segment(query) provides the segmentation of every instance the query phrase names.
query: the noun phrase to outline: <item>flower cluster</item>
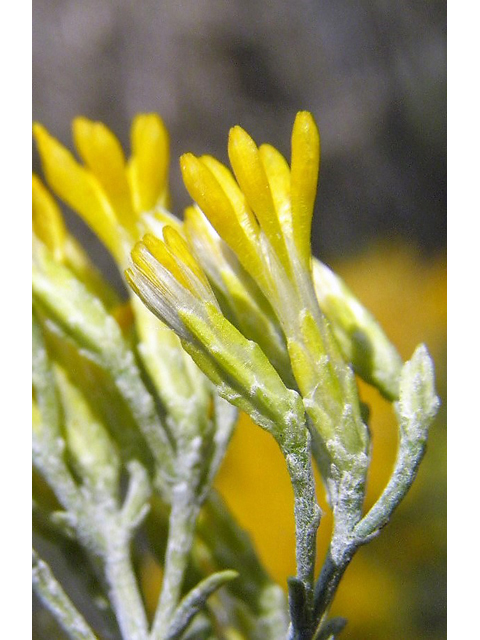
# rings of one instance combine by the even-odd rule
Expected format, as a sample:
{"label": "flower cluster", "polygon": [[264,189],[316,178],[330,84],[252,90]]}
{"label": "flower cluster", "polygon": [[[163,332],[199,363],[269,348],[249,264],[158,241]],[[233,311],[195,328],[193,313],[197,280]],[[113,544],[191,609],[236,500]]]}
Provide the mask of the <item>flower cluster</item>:
{"label": "flower cluster", "polygon": [[[311,256],[310,237],[320,158],[320,139],[312,114],[300,112],[294,123],[290,166],[275,148],[267,144],[258,146],[239,125],[230,131],[228,150],[233,172],[212,157],[186,154],[181,158],[182,178],[195,204],[186,210],[183,224],[168,212],[168,135],[161,119],[153,114],[136,116],[131,133],[132,157],[127,161],[115,136],[105,125],[77,117],[73,124],[74,140],[83,165],[39,124],[33,127],[46,177],[53,190],[87,222],[121,265],[127,266],[126,279],[151,311],[179,336],[184,347],[225,396],[267,427],[266,407],[251,400],[263,396],[271,410],[278,405],[279,411],[271,416],[277,432],[280,415],[297,415],[298,401],[289,391],[299,391],[316,439],[324,475],[330,477],[330,465],[348,467],[351,460],[368,454],[368,434],[362,420],[352,367],[389,397],[396,397],[401,360],[373,319],[333,273]],[[73,269],[88,265],[75,241],[65,232],[57,206],[38,178],[34,177],[34,226],[37,236]],[[149,367],[164,388],[171,373],[162,372],[153,354],[159,355],[158,327],[136,302],[132,301]],[[163,332],[163,343],[173,340]],[[92,270],[90,279],[93,287],[96,279]],[[130,255],[131,246],[141,238]],[[288,404],[278,403],[281,396]]]}
{"label": "flower cluster", "polygon": [[[195,157],[188,153],[180,159],[184,182],[196,205],[187,210],[183,233],[165,225],[161,239],[147,235],[132,250],[132,265],[126,272],[128,281],[150,309],[180,336],[183,346],[227,398],[249,412],[257,422],[272,410],[274,436],[286,417],[302,422],[301,414],[306,410],[322,453],[322,469],[326,477],[331,476],[331,465],[342,470],[361,460],[362,467],[366,468],[368,436],[362,417],[352,368],[344,359],[316,297],[313,280],[310,237],[319,166],[320,150],[318,130],[311,114],[300,111],[295,121],[292,136],[292,154],[290,166],[280,153],[270,145],[257,146],[247,133],[237,125],[230,132],[228,150],[233,172],[210,156]],[[302,399],[304,408],[299,413],[298,394]]]}
{"label": "flower cluster", "polygon": [[[68,231],[54,197],[37,176],[33,177],[34,289],[34,462],[64,508],[63,520],[87,551],[103,561],[112,603],[123,637],[158,640],[180,636],[212,592],[238,575],[233,571],[220,571],[203,579],[181,600],[185,574],[195,540],[196,523],[225,452],[240,408],[276,439],[285,458],[294,493],[297,575],[289,581],[290,638],[333,637],[345,622],[325,619],[338,582],[357,548],[377,534],[410,487],[425,449],[427,431],[438,405],[434,390],[432,363],[423,345],[406,366],[376,321],[335,274],[311,255],[311,230],[320,161],[320,139],[313,115],[300,111],[293,126],[290,164],[272,145],[257,145],[239,125],[230,130],[228,148],[231,170],[210,156],[183,155],[180,162],[184,182],[192,200],[182,223],[168,211],[168,136],[162,120],[154,114],[136,116],[131,131],[132,156],[127,160],[116,137],[105,125],[77,117],[72,128],[80,162],[39,124],[33,126],[45,177],[53,192],[82,217],[111,253],[134,294],[125,305],[92,265],[88,256]],[[202,549],[225,570],[225,544],[241,548],[248,566],[237,590],[247,595],[248,613],[242,602],[230,605],[258,636],[272,639],[285,635],[287,626],[283,595],[265,576],[255,556],[223,509],[210,503],[208,512],[215,515],[225,538]],[[370,439],[365,408],[359,400],[356,373],[396,404],[399,421],[399,456],[387,488],[367,515],[362,512],[370,453]],[[151,492],[157,492],[168,507],[169,528],[161,596],[150,632],[129,556],[134,533],[148,511]],[[311,457],[321,471],[335,520],[328,557],[315,588],[316,533],[320,520]],[[64,620],[74,618],[78,628],[87,625],[54,580],[47,566],[37,558],[33,575],[42,598]],[[127,471],[131,482],[123,500],[120,482]],[[241,557],[226,554],[243,571]],[[49,588],[60,594],[54,604]]]}
{"label": "flower cluster", "polygon": [[[131,141],[132,155],[127,163],[118,139],[104,124],[79,117],[73,121],[73,137],[78,153],[84,164],[79,163],[74,156],[39,124],[34,124],[34,134],[38,147],[45,176],[50,186],[59,197],[83,218],[120,263],[124,263],[134,242],[151,228],[157,229],[167,218],[170,224],[175,224],[175,220],[165,209],[169,202],[168,185],[169,147],[168,134],[162,120],[154,114],[136,116],[131,129]],[[38,190],[38,179],[33,179],[36,183],[34,189]]]}

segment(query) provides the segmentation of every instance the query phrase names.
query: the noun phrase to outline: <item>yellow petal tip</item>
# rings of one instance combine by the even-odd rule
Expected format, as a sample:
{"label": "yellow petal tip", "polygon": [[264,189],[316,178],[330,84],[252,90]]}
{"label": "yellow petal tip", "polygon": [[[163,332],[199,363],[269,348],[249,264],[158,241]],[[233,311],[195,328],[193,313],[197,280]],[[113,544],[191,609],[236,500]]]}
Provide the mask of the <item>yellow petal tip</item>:
{"label": "yellow petal tip", "polygon": [[51,137],[50,136],[50,135],[45,127],[41,124],[37,122],[34,122],[32,126],[33,134],[34,137],[38,144],[43,140]]}
{"label": "yellow petal tip", "polygon": [[193,162],[198,162],[198,158],[193,154],[189,152],[181,155],[179,160],[181,169],[185,168]]}
{"label": "yellow petal tip", "polygon": [[256,146],[253,140],[249,134],[240,126],[236,125],[230,129],[229,134],[228,146],[230,150],[233,147],[242,147],[246,145],[252,146],[250,145]]}

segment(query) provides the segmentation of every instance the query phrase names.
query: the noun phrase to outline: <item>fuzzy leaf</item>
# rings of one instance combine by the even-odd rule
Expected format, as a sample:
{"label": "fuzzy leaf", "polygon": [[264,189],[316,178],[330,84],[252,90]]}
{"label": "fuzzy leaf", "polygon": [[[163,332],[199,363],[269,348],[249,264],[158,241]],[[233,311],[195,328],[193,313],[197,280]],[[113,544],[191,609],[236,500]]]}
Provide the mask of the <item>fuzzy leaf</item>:
{"label": "fuzzy leaf", "polygon": [[55,262],[45,247],[37,245],[33,277],[33,292],[34,300],[51,319],[82,348],[88,352],[111,376],[117,389],[126,403],[151,450],[158,464],[158,470],[162,477],[161,481],[165,489],[174,473],[172,464],[173,454],[164,427],[156,410],[153,398],[144,384],[133,353],[123,338],[119,325],[103,306],[66,267]]}
{"label": "fuzzy leaf", "polygon": [[[44,428],[48,430],[50,437],[54,438],[60,434],[60,429],[61,411],[54,378],[44,340],[41,327],[34,312],[32,320],[32,328],[33,332],[32,339],[32,378],[35,397],[34,409],[34,425],[37,433],[42,433]],[[38,406],[38,416],[35,412]]]}
{"label": "fuzzy leaf", "polygon": [[351,363],[356,373],[367,382],[375,386],[386,397],[391,400],[398,399],[400,370],[403,364],[398,352],[374,317],[360,302],[337,275],[321,262],[313,259],[313,273],[315,290],[321,309],[331,323],[332,330],[346,360]]}
{"label": "fuzzy leaf", "polygon": [[95,493],[99,492],[114,496],[117,495],[120,470],[120,458],[115,444],[99,418],[95,413],[86,398],[60,367],[56,367],[56,375],[58,387],[61,395],[65,416],[65,436],[68,452],[79,475]]}
{"label": "fuzzy leaf", "polygon": [[165,637],[165,640],[178,640],[186,629],[194,616],[204,607],[207,600],[213,593],[225,584],[234,579],[239,575],[236,571],[226,570],[214,574],[201,581],[194,589],[183,598],[176,610]]}
{"label": "fuzzy leaf", "polygon": [[319,632],[315,635],[314,640],[335,640],[340,632],[346,627],[347,621],[345,618],[337,617],[329,620],[324,624]]}
{"label": "fuzzy leaf", "polygon": [[49,566],[33,550],[32,561],[32,580],[35,591],[42,602],[51,612],[55,617],[60,625],[66,632],[72,640],[96,640],[96,636],[90,628],[83,617],[77,610],[54,576]]}
{"label": "fuzzy leaf", "polygon": [[426,439],[429,427],[437,412],[440,402],[435,392],[434,371],[433,363],[424,344],[417,347],[411,360],[406,363],[401,373],[400,386],[400,400],[398,404],[398,409],[401,420],[401,426],[409,440],[422,440]]}

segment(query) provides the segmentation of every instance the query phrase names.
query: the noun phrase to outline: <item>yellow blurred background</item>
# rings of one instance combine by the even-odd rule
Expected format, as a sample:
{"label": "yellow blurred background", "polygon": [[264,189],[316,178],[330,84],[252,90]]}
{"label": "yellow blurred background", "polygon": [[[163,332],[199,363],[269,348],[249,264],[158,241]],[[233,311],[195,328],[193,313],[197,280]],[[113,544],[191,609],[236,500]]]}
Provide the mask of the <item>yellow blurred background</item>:
{"label": "yellow blurred background", "polygon": [[[428,449],[414,486],[378,539],[358,552],[344,578],[333,607],[333,613],[347,617],[349,622],[341,638],[354,640],[438,640],[445,637],[446,581],[446,426],[445,415],[446,367],[446,260],[443,256],[427,259],[418,255],[412,248],[382,242],[352,259],[331,265],[380,322],[404,359],[409,359],[418,343],[425,342],[436,364],[437,391],[442,401],[442,408],[431,430]],[[248,530],[265,565],[279,583],[285,586],[287,577],[295,574],[293,497],[283,459],[274,440],[243,415],[218,478],[217,486],[243,527]],[[392,408],[373,388],[360,383],[361,399],[370,405],[373,450],[366,504],[367,509],[378,496],[387,482],[396,454],[396,424]],[[324,513],[318,536],[318,570],[321,565],[328,543],[332,520],[323,495],[319,490],[319,497]]]}

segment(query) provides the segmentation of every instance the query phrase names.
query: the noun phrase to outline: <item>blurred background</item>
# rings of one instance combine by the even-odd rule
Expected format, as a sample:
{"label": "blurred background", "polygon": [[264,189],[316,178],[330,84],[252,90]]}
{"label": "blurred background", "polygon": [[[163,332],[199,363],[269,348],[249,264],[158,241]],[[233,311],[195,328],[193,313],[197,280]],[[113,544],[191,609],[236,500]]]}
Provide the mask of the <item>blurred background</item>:
{"label": "blurred background", "polygon": [[[369,640],[439,639],[445,637],[446,453],[446,0],[392,2],[377,0],[354,3],[343,0],[194,0],[33,0],[33,115],[64,143],[71,147],[70,121],[79,114],[107,123],[128,151],[130,121],[137,112],[159,112],[171,133],[173,211],[179,215],[190,200],[181,184],[177,158],[184,152],[210,153],[227,162],[226,144],[229,127],[240,123],[258,143],[270,142],[288,156],[291,130],[296,111],[306,108],[315,115],[322,137],[322,163],[313,233],[314,254],[335,268],[382,323],[404,358],[408,358],[418,342],[425,341],[436,361],[442,410],[431,433],[430,447],[415,487],[380,538],[359,552],[345,578],[336,601],[335,612],[350,617],[342,638]],[[268,568],[281,583],[294,572],[292,499],[283,463],[269,437],[243,419],[219,478],[219,487],[239,519],[251,533]],[[374,458],[368,496],[369,505],[382,489],[395,456],[396,434],[391,408],[364,385],[361,397],[371,405]],[[114,284],[123,286],[108,256],[75,216],[66,214],[69,222]],[[319,538],[319,560],[325,551],[329,519],[326,515]],[[146,563],[144,578],[154,591],[157,572]],[[34,171],[41,171],[34,151]]]}

